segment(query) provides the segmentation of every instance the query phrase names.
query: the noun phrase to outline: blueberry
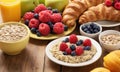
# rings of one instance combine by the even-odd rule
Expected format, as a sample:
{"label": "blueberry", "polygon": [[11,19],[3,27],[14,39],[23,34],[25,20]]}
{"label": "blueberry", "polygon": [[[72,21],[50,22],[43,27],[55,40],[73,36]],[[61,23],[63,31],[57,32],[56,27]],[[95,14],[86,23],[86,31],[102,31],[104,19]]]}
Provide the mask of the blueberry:
{"label": "blueberry", "polygon": [[39,19],[39,16],[36,12],[34,15],[34,18]]}
{"label": "blueberry", "polygon": [[84,41],[80,40],[75,44],[78,46],[82,44],[83,42]]}
{"label": "blueberry", "polygon": [[87,32],[89,30],[86,28],[82,31]]}
{"label": "blueberry", "polygon": [[37,28],[36,33],[40,31],[38,30]]}
{"label": "blueberry", "polygon": [[69,38],[66,38],[62,41],[65,42],[69,42]]}
{"label": "blueberry", "polygon": [[94,31],[91,27],[91,29],[89,29],[90,33],[94,33]]}
{"label": "blueberry", "polygon": [[38,32],[36,33],[39,38],[41,36],[40,32]]}
{"label": "blueberry", "polygon": [[31,28],[31,32],[35,34],[37,29],[35,28]]}
{"label": "blueberry", "polygon": [[53,23],[50,21],[46,23],[50,26],[50,28],[54,29],[53,28]]}
{"label": "blueberry", "polygon": [[100,32],[96,29],[94,29],[94,33]]}
{"label": "blueberry", "polygon": [[86,25],[83,25],[82,28],[83,31],[86,27]]}
{"label": "blueberry", "polygon": [[71,56],[76,56],[76,52],[74,51],[72,51],[71,54]]}
{"label": "blueberry", "polygon": [[48,10],[52,10],[52,7],[47,7]]}
{"label": "blueberry", "polygon": [[29,23],[29,20],[25,20],[24,22],[28,27]]}
{"label": "blueberry", "polygon": [[87,30],[88,29],[91,29],[91,26],[90,25],[86,25]]}
{"label": "blueberry", "polygon": [[58,13],[59,12],[58,9],[52,9],[53,13]]}
{"label": "blueberry", "polygon": [[63,55],[67,55],[67,52],[65,51],[64,50]]}
{"label": "blueberry", "polygon": [[92,33],[88,30],[88,31],[85,32],[89,34],[90,34]]}
{"label": "blueberry", "polygon": [[72,51],[76,49],[75,45],[71,45],[70,48]]}
{"label": "blueberry", "polygon": [[85,45],[84,50],[90,50],[92,48],[90,46],[86,46]]}
{"label": "blueberry", "polygon": [[66,25],[64,25],[64,31],[67,31],[68,30],[68,26]]}

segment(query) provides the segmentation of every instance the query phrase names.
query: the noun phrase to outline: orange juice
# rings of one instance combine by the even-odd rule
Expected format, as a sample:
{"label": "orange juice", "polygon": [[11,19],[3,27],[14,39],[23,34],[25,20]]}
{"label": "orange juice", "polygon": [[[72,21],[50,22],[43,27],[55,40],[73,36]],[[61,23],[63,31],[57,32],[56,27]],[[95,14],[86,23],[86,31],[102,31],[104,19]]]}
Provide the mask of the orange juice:
{"label": "orange juice", "polygon": [[2,15],[3,22],[14,21],[19,21],[21,17],[21,5],[20,0],[0,0],[1,16]]}

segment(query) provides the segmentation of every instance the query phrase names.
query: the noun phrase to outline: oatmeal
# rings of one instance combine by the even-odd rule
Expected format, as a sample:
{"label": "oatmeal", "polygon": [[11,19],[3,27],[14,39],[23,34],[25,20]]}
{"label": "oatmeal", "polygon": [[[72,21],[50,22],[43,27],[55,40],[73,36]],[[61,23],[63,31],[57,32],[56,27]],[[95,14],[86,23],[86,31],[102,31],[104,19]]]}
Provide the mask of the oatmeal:
{"label": "oatmeal", "polygon": [[[69,63],[79,63],[84,62],[89,60],[95,55],[97,51],[95,47],[93,47],[95,46],[90,43],[89,42],[88,40],[90,39],[86,39],[86,43],[84,39],[84,43],[82,39],[78,39],[77,42],[73,43],[70,43],[68,39],[70,39],[68,38],[64,40],[63,40],[58,43],[57,43],[52,47],[50,51],[55,58],[62,61]],[[61,49],[61,44],[63,44],[63,48],[67,47],[68,48],[66,49],[64,50],[65,49]],[[66,50],[69,49],[71,49],[71,52],[71,54],[70,52],[69,54],[70,50]],[[81,49],[78,51],[77,48]],[[67,51],[68,51],[67,53],[63,53]],[[64,41],[66,40],[66,42]]]}
{"label": "oatmeal", "polygon": [[28,33],[26,28],[20,25],[11,24],[7,25],[9,24],[5,25],[0,29],[0,41],[15,41],[20,40],[20,39],[25,37]]}

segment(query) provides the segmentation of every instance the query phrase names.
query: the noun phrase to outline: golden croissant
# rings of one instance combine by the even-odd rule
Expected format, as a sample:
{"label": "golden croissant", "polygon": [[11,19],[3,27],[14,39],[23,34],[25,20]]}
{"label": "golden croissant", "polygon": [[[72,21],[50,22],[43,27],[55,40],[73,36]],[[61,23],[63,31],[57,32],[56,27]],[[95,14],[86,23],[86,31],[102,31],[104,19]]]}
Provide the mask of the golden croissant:
{"label": "golden croissant", "polygon": [[80,24],[93,21],[104,20],[116,21],[120,21],[120,10],[115,9],[113,6],[108,7],[104,4],[100,4],[96,6],[90,8],[86,11],[80,16],[79,21]]}
{"label": "golden croissant", "polygon": [[98,5],[99,4],[104,2],[104,0],[71,0],[67,6],[65,8],[63,12],[63,20],[62,18],[63,23],[69,26],[73,26],[76,22],[76,21],[83,12],[89,8],[89,7]]}

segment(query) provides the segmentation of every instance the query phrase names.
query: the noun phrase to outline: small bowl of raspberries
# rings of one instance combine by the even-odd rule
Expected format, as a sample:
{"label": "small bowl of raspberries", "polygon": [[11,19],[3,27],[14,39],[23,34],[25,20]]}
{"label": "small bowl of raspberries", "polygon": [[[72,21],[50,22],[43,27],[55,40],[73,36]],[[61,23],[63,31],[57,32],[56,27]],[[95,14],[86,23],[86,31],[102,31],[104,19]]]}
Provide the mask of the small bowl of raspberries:
{"label": "small bowl of raspberries", "polygon": [[86,36],[90,37],[95,39],[99,37],[98,36],[102,31],[102,26],[99,24],[95,22],[87,22],[89,23],[82,24],[80,27],[80,34]]}
{"label": "small bowl of raspberries", "polygon": [[62,16],[60,12],[56,9],[52,9],[51,7],[47,7],[43,4],[40,4],[36,7],[35,7],[33,11],[27,12],[24,14],[23,19],[24,23],[28,26],[31,31],[31,33],[36,35],[38,37],[44,36],[48,36],[52,34],[56,35],[61,34],[68,30],[68,26],[63,24],[62,21]]}

